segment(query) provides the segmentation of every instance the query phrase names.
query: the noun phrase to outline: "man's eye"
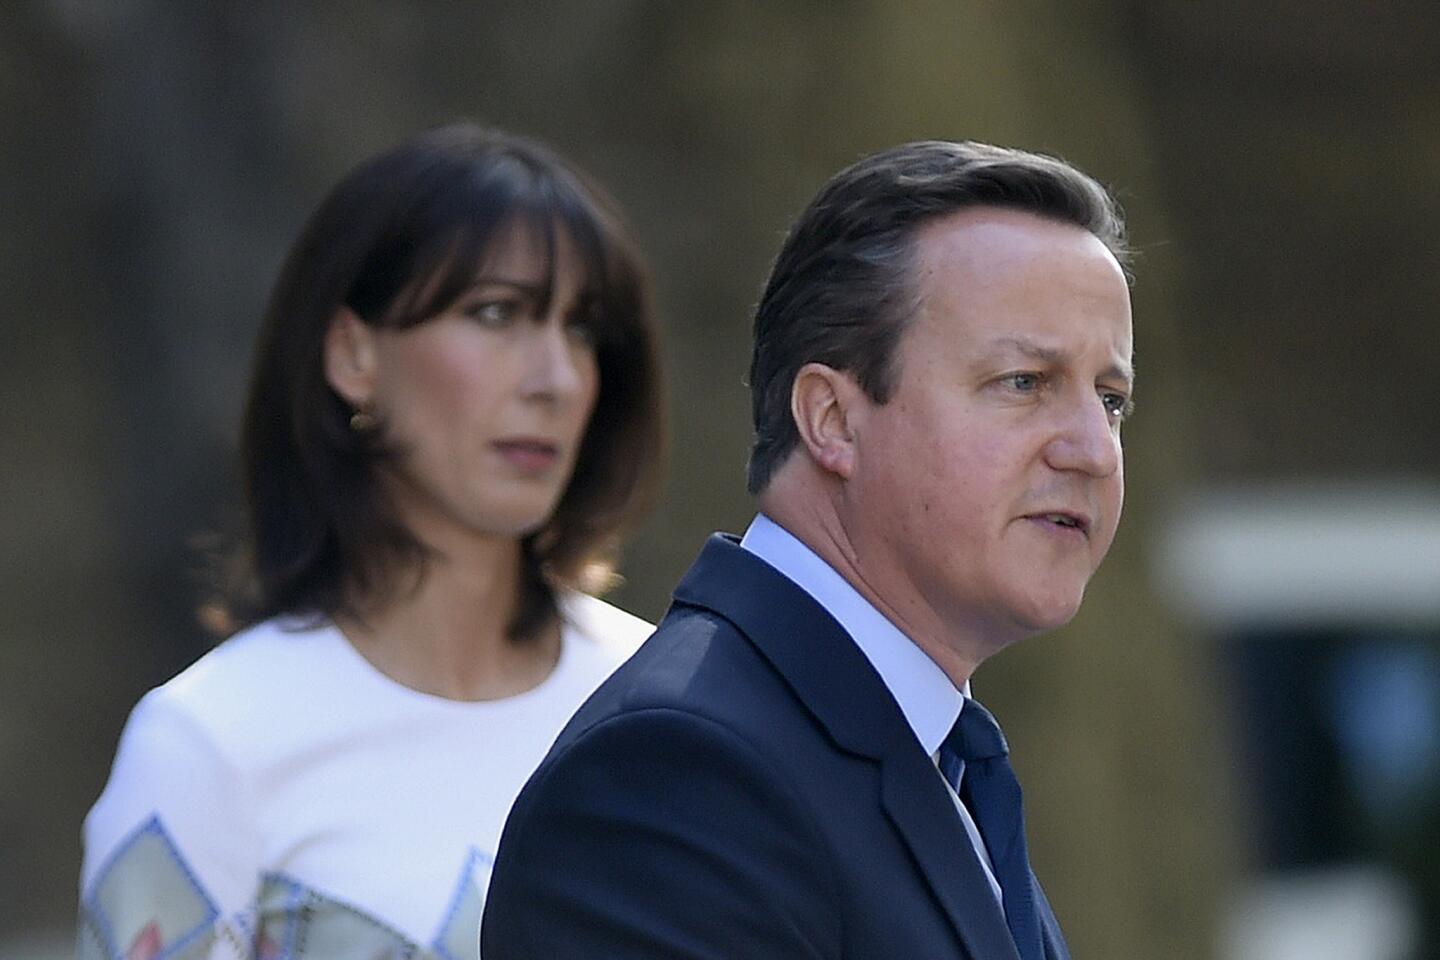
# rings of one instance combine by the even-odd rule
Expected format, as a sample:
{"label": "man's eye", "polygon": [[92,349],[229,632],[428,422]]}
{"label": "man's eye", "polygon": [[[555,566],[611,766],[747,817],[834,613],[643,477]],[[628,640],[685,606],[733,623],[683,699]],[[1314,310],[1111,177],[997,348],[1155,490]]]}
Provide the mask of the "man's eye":
{"label": "man's eye", "polygon": [[1034,373],[1015,373],[1005,377],[1003,382],[1019,392],[1032,392],[1041,385],[1041,377]]}
{"label": "man's eye", "polygon": [[1111,392],[1104,392],[1102,396],[1102,401],[1108,413],[1119,421],[1128,417],[1133,411],[1134,406],[1130,398],[1122,394]]}

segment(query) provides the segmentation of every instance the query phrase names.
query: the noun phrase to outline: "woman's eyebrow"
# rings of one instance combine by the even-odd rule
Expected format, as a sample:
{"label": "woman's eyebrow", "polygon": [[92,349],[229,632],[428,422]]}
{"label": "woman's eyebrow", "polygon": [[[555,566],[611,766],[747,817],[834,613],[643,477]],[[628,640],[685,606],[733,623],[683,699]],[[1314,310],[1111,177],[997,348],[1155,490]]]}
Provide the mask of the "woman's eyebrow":
{"label": "woman's eyebrow", "polygon": [[497,286],[503,286],[517,291],[525,295],[538,299],[544,292],[546,285],[540,281],[524,279],[513,279],[501,276],[481,275],[467,289],[467,294],[486,287]]}

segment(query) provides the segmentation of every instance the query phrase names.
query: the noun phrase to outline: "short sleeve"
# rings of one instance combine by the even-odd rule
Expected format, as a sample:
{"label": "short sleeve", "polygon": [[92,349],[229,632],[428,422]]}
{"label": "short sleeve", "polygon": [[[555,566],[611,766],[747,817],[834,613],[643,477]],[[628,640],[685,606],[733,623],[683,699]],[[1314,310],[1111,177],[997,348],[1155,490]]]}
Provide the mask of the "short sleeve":
{"label": "short sleeve", "polygon": [[84,823],[78,956],[83,960],[94,958],[204,958],[226,960],[253,956],[254,904],[258,892],[261,849],[245,781],[194,713],[162,686],[141,700],[126,723],[109,781]]}

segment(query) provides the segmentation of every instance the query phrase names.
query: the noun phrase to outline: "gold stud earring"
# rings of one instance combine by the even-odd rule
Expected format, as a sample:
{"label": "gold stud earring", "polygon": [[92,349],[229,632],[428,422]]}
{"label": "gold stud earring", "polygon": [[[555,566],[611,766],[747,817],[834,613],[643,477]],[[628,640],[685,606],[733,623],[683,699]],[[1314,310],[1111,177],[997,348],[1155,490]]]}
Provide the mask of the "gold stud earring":
{"label": "gold stud earring", "polygon": [[361,407],[355,410],[349,419],[349,428],[356,433],[367,433],[373,431],[378,425],[378,420],[368,409]]}

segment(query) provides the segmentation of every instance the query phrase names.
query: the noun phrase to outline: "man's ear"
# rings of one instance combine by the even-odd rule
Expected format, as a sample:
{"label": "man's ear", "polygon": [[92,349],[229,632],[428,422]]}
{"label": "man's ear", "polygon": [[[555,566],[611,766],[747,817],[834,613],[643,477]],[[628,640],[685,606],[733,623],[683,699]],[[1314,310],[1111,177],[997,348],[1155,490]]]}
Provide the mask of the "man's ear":
{"label": "man's ear", "polygon": [[816,361],[804,365],[797,373],[792,387],[791,411],[801,439],[810,457],[820,468],[842,480],[850,479],[855,463],[855,437],[853,417],[857,411],[856,404],[863,401],[864,393],[848,374]]}
{"label": "man's ear", "polygon": [[326,332],[323,348],[324,375],[332,389],[354,409],[361,410],[369,405],[375,388],[377,361],[374,331],[349,308],[342,306],[335,311]]}

